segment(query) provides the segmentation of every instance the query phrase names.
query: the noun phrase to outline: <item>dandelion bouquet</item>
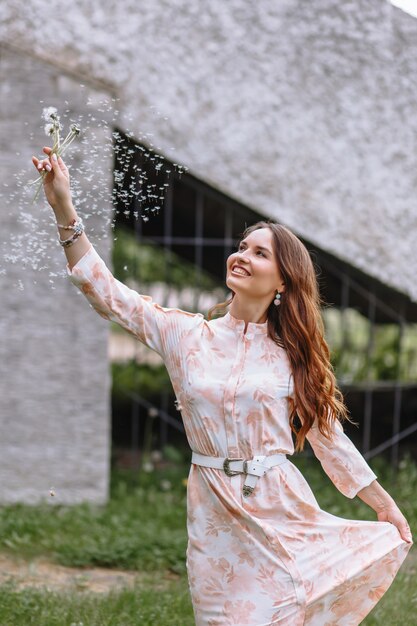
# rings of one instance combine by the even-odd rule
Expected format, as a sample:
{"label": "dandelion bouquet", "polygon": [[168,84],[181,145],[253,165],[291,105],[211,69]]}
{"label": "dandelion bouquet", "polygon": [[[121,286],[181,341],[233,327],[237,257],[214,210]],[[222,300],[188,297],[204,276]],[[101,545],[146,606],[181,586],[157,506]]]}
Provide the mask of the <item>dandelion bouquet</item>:
{"label": "dandelion bouquet", "polygon": [[[60,133],[63,128],[58,115],[56,107],[47,107],[43,109],[42,116],[45,122],[45,132],[47,136],[52,137],[53,143],[51,154],[55,153],[58,157],[62,155],[73,141],[80,133],[80,127],[76,124],[71,124],[70,129],[66,137],[61,141]],[[43,180],[47,173],[48,172],[42,171],[37,179],[31,181],[30,185],[34,184],[38,184],[33,201],[35,202],[43,185]]]}

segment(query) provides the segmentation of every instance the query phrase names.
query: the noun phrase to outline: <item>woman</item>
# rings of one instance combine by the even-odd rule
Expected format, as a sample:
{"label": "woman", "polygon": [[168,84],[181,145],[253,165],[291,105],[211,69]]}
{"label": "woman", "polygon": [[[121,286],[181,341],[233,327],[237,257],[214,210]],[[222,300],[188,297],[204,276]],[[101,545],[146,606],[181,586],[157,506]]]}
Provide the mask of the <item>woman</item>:
{"label": "woman", "polygon": [[[297,237],[281,225],[262,221],[247,229],[237,251],[228,257],[226,284],[233,294],[229,312],[222,318],[205,320],[203,315],[162,307],[116,280],[88,241],[71,200],[68,171],[61,158],[54,159],[50,148],[43,148],[49,158],[32,162],[40,170],[47,170],[43,189],[59,223],[60,241],[66,252],[69,276],[103,318],[115,321],[164,358],[183,418],[187,438],[193,452],[187,490],[187,568],[196,626],[284,626],[353,626],[359,624],[388,589],[413,543],[407,520],[344,432],[339,418],[348,419],[329,361],[329,352],[323,334],[316,277],[309,254]],[[324,469],[337,488],[350,499],[357,495],[376,511],[378,521],[346,520],[321,510],[305,478],[286,456],[294,453],[292,431],[299,451],[307,438]],[[294,424],[297,415],[301,429]]]}

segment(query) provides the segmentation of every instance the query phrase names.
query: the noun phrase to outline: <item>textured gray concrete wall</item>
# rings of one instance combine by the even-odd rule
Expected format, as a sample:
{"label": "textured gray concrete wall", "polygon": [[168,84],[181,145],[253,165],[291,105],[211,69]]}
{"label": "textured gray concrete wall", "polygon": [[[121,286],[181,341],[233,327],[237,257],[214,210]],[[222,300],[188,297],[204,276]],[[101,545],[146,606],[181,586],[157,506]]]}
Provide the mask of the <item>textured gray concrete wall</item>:
{"label": "textured gray concrete wall", "polygon": [[[43,199],[31,206],[19,184],[37,176],[29,158],[50,142],[41,129],[31,136],[29,128],[37,128],[43,100],[47,105],[60,107],[65,100],[70,101],[75,120],[86,113],[85,95],[97,99],[101,95],[88,87],[82,94],[78,82],[27,56],[2,50],[0,61],[1,88],[0,159],[2,194],[0,199],[2,252],[10,250],[18,256],[16,263],[1,264],[7,271],[0,275],[1,310],[0,327],[0,502],[24,501],[32,503],[48,499],[51,485],[56,491],[55,502],[70,503],[83,501],[104,502],[108,494],[110,433],[110,380],[107,353],[108,324],[91,309],[85,299],[63,274],[66,264],[64,253],[57,243],[57,234],[51,211]],[[104,215],[88,219],[88,227],[100,253],[109,260],[109,239],[105,239]],[[41,256],[31,253],[22,235],[35,240],[38,232],[38,246],[44,246],[43,264],[48,268],[42,271],[39,263]],[[81,148],[74,145],[72,160],[82,169],[84,155]],[[99,149],[110,141],[98,127],[94,136]],[[102,150],[108,185],[110,191],[112,163]],[[110,204],[101,208],[109,214]],[[92,185],[81,180],[81,186]],[[59,269],[60,275],[50,279]],[[20,253],[15,243],[22,245]],[[27,219],[22,222],[22,211]],[[22,176],[13,176],[21,170]]]}
{"label": "textured gray concrete wall", "polygon": [[[40,0],[10,0],[3,9],[2,36],[87,75],[107,81],[117,87],[126,124],[138,138],[147,131],[164,153],[213,185],[270,216],[278,218],[299,233],[346,260],[417,299],[417,283],[414,278],[416,217],[417,163],[415,144],[417,125],[415,114],[417,20],[383,0],[292,0],[253,2],[242,0],[194,0],[137,0],[105,1],[75,0],[66,14],[55,9],[59,3]],[[60,37],[49,48],[50,33],[60,31]],[[33,30],[32,19],[40,15]]]}

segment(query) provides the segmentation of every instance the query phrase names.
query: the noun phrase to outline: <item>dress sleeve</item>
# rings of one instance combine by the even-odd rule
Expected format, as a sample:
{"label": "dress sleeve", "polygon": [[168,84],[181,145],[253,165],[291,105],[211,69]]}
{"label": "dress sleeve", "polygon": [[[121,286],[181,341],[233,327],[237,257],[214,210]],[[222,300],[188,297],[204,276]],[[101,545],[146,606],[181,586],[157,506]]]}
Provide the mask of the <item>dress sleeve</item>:
{"label": "dress sleeve", "polygon": [[369,485],[374,480],[378,478],[369,466],[364,458],[347,435],[343,432],[343,427],[340,421],[333,421],[333,442],[322,435],[319,430],[316,421],[306,436],[313,450],[315,455],[319,460],[325,472],[340,492],[349,498],[354,498],[360,490]]}
{"label": "dress sleeve", "polygon": [[117,323],[134,336],[141,342],[159,354],[163,359],[172,351],[176,349],[182,334],[196,326],[204,320],[204,316],[200,313],[192,313],[179,309],[163,307],[153,301],[151,296],[142,295],[116,279],[96,251],[92,246],[71,270],[67,263],[67,272],[72,283],[77,286],[100,316],[106,319]]}

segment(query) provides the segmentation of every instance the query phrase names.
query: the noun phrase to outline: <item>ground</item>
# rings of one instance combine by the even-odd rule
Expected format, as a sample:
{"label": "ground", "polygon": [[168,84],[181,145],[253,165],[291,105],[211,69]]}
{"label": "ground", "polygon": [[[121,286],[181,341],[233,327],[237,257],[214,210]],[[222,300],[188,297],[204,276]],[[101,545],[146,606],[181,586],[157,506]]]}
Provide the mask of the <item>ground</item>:
{"label": "ground", "polygon": [[[143,573],[105,568],[72,568],[59,565],[42,558],[33,559],[29,561],[10,556],[0,555],[0,584],[12,580],[21,589],[26,587],[39,588],[46,588],[52,591],[73,590],[87,591],[102,593],[127,587],[133,586],[144,577]],[[160,578],[161,589],[170,580],[178,579],[179,575],[167,570]]]}

